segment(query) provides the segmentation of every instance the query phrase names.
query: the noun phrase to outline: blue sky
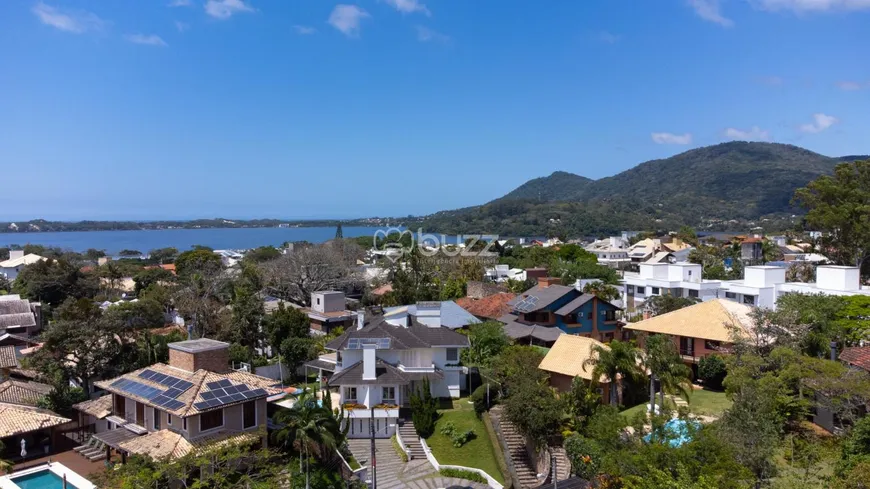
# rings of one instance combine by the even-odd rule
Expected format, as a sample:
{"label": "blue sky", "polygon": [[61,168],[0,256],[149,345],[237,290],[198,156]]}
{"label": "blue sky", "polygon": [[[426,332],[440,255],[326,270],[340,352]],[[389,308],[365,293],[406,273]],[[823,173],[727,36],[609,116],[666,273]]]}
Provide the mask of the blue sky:
{"label": "blue sky", "polygon": [[496,0],[364,0],[345,4],[323,0],[4,0],[0,5],[0,156],[1,167],[0,220],[229,217],[321,218],[422,214],[481,203],[504,194],[529,179],[561,169],[594,178],[612,175],[641,162],[732,139],[756,139],[796,144],[827,155],[870,153],[870,65],[867,61],[870,0]]}

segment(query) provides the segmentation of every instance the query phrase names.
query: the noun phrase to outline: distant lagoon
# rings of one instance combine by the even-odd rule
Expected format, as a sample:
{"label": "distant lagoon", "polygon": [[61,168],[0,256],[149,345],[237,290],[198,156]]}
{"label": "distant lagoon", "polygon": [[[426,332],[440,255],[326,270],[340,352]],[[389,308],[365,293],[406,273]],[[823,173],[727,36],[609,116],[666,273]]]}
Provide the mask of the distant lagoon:
{"label": "distant lagoon", "polygon": [[[266,245],[279,246],[285,242],[304,241],[319,243],[334,239],[336,227],[303,227],[275,228],[225,228],[103,231],[0,233],[0,246],[35,244],[55,247],[80,252],[92,248],[104,250],[111,255],[125,249],[137,250],[144,253],[157,248],[173,247],[183,251],[195,245],[202,245],[217,249],[248,249]],[[377,230],[386,228],[370,227],[343,227],[343,236],[347,238],[363,236],[373,236]]]}

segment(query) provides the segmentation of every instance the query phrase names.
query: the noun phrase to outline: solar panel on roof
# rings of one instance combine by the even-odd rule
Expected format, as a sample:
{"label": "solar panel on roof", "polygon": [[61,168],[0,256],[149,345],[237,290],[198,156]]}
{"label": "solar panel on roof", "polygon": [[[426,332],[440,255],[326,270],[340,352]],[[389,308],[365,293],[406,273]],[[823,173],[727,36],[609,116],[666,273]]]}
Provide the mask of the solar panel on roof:
{"label": "solar panel on roof", "polygon": [[238,393],[234,393],[229,396],[232,400],[233,402],[237,402],[243,400],[247,398],[243,395],[245,394]]}
{"label": "solar panel on roof", "polygon": [[237,392],[238,392],[239,388],[235,385],[230,385],[232,386],[225,387],[224,389],[227,394],[233,394]]}
{"label": "solar panel on roof", "polygon": [[139,377],[148,380],[150,379],[157,373],[152,370],[148,369],[146,369],[139,373]]}
{"label": "solar panel on roof", "polygon": [[173,399],[164,404],[165,405],[163,406],[170,410],[175,410],[185,405],[180,401]]}
{"label": "solar panel on roof", "polygon": [[259,388],[250,391],[252,395],[252,397],[258,397],[267,395],[266,391],[263,389]]}
{"label": "solar panel on roof", "polygon": [[156,382],[161,383],[169,376],[165,375],[167,374],[157,373],[153,376],[152,376],[151,380]]}
{"label": "solar panel on roof", "polygon": [[206,399],[204,400],[214,399],[216,396],[214,392],[209,391],[205,391],[200,393],[201,398]]}
{"label": "solar panel on roof", "polygon": [[197,410],[203,410],[208,408],[208,405],[207,407],[206,402],[198,402],[200,403],[195,403],[194,406]]}
{"label": "solar panel on roof", "polygon": [[184,391],[174,388],[168,388],[164,393],[167,397],[172,398],[176,398],[181,395]]}

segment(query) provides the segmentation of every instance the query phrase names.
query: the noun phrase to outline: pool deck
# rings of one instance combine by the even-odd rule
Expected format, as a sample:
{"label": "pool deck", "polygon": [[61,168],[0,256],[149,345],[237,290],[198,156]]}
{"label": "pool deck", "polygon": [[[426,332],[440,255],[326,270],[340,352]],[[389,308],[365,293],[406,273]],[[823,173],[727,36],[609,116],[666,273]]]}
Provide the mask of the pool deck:
{"label": "pool deck", "polygon": [[49,462],[58,462],[90,481],[90,475],[106,470],[105,461],[92,462],[88,460],[83,456],[71,450],[44,457],[27,460],[26,462],[14,464],[13,473],[37,466]]}

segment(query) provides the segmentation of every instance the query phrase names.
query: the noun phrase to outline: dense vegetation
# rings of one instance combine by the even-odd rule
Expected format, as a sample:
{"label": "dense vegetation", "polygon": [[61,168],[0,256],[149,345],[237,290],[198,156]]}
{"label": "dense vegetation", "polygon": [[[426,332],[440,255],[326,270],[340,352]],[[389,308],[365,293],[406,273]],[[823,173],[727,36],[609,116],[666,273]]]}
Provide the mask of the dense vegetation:
{"label": "dense vegetation", "polygon": [[831,173],[838,162],[865,157],[830,158],[792,145],[754,142],[731,142],[691,150],[670,158],[646,162],[614,176],[594,181],[571,173],[559,172],[527,182],[505,196],[480,206],[436,213],[424,220],[424,227],[442,232],[488,232],[506,235],[596,235],[612,233],[625,229],[671,229],[687,224],[718,230],[733,228],[738,223],[728,223],[733,219],[745,223],[764,217],[780,219],[764,223],[768,229],[791,227],[790,215],[798,211],[790,202],[795,190],[821,175]]}

